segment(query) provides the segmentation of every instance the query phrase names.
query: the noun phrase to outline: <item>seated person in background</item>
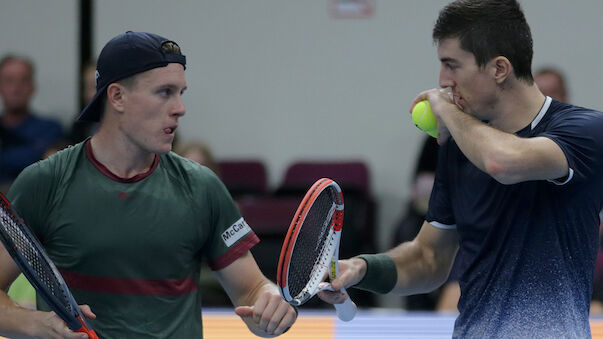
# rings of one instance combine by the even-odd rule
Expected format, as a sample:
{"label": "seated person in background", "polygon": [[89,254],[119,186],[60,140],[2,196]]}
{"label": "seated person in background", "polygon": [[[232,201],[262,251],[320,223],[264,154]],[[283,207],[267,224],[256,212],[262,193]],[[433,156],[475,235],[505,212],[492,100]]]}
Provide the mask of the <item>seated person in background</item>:
{"label": "seated person in background", "polygon": [[603,315],[603,211],[602,209],[599,215],[600,220],[599,237],[600,242],[599,247],[596,263],[593,284],[593,291],[591,303],[590,308],[590,314]]}
{"label": "seated person in background", "polygon": [[[396,228],[392,245],[394,246],[400,243],[413,240],[418,233],[425,219],[429,204],[430,197],[434,182],[438,151],[437,139],[428,136],[426,136],[416,166],[412,184],[412,194],[407,208],[407,212]],[[429,311],[433,310],[447,312],[457,312],[457,305],[460,295],[460,288],[458,284],[458,278],[460,274],[461,265],[458,254],[449,277],[447,283],[441,287],[429,293],[410,295],[405,297],[405,309],[413,311]]]}
{"label": "seated person in background", "polygon": [[558,101],[564,102],[568,103],[568,92],[565,83],[565,79],[563,75],[559,70],[552,68],[544,68],[537,71],[534,77],[534,80],[543,94],[549,96],[554,99]]}
{"label": "seated person in background", "polygon": [[[80,106],[80,110],[84,108],[93,98],[96,93],[96,61],[91,61],[84,64],[80,78],[80,87],[81,91]],[[84,140],[88,137],[92,135],[94,131],[98,128],[98,122],[82,121],[75,119],[71,127],[70,138],[73,143],[78,143]]]}
{"label": "seated person in background", "polygon": [[209,168],[215,173],[219,176],[219,167],[213,156],[212,152],[207,144],[201,141],[194,141],[183,144],[175,152],[182,156],[198,163]]}
{"label": "seated person in background", "polygon": [[394,236],[393,243],[398,244],[403,241],[408,241],[414,239],[422,224],[427,210],[434,180],[438,149],[437,140],[427,135],[423,142],[422,148],[416,166],[413,177],[411,197],[405,215],[396,228],[396,232]]}
{"label": "seated person in background", "polygon": [[32,97],[35,91],[34,80],[34,67],[31,61],[23,57],[8,55],[0,59],[0,97],[2,101],[2,114],[0,118],[0,184],[6,185],[16,178],[22,169],[42,158],[45,151],[48,147],[63,137],[63,131],[59,122],[52,119],[39,117],[32,112],[30,106]]}
{"label": "seated person in background", "polygon": [[[203,306],[224,307],[228,307],[230,303],[228,296],[224,291],[218,280],[210,273],[211,269],[206,263],[202,263],[200,283],[202,290],[205,291],[203,298]],[[192,141],[180,145],[176,147],[176,153],[183,157],[190,159],[210,169],[219,176],[218,169],[218,165],[214,158],[209,146],[209,145],[201,141]]]}
{"label": "seated person in background", "polygon": [[52,155],[68,147],[71,144],[66,140],[59,140],[47,148],[42,157],[42,159],[46,159]]}
{"label": "seated person in background", "polygon": [[[395,232],[391,246],[395,246],[400,243],[413,240],[422,226],[428,207],[430,195],[433,187],[437,158],[438,149],[437,140],[426,135],[418,159],[413,177],[411,197],[407,207],[406,213],[402,219],[395,228]],[[429,293],[405,296],[405,308],[412,311],[419,310],[434,310],[441,290],[437,289]]]}

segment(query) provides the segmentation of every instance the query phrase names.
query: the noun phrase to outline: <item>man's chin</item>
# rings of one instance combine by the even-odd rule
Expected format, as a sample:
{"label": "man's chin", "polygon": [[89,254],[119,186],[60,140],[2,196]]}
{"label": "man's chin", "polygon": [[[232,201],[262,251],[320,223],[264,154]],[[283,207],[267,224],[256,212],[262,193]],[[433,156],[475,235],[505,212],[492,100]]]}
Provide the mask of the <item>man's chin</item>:
{"label": "man's chin", "polygon": [[153,153],[160,155],[166,154],[170,152],[173,148],[171,143],[168,145],[162,145],[161,147],[157,147],[157,148],[153,150]]}

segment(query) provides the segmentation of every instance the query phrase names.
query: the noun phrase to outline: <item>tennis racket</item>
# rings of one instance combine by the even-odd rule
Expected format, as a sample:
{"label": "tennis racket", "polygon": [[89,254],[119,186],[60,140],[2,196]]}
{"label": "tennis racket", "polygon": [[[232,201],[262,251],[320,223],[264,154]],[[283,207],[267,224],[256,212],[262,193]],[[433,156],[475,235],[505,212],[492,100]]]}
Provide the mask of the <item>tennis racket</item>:
{"label": "tennis racket", "polygon": [[[316,181],[306,194],[296,212],[291,223],[284,241],[280,255],[277,270],[277,282],[282,298],[294,306],[300,306],[309,300],[321,290],[333,290],[328,282],[322,282],[328,272],[331,281],[338,276],[338,256],[344,210],[343,194],[337,183],[327,178],[323,178]],[[349,321],[354,318],[357,308],[345,290],[340,291],[348,295],[344,303],[334,305],[340,320]]]}
{"label": "tennis racket", "polygon": [[97,335],[86,323],[83,315],[62,277],[36,237],[15,211],[6,197],[0,193],[0,239],[4,246],[24,275],[52,310],[74,331],[87,333],[90,339],[98,339]]}

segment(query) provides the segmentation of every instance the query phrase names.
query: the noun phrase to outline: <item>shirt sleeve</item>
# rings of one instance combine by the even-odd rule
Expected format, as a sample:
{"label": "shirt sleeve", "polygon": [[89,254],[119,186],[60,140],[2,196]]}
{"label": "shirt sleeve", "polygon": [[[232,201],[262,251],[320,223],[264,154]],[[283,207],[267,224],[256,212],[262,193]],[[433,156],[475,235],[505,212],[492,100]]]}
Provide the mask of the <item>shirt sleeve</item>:
{"label": "shirt sleeve", "polygon": [[561,149],[565,155],[569,166],[569,172],[567,177],[556,180],[549,180],[557,184],[566,184],[570,182],[584,182],[596,175],[600,175],[603,170],[603,113],[592,111],[572,111],[553,122],[548,129],[539,135],[550,139],[556,143]]}
{"label": "shirt sleeve", "polygon": [[449,140],[448,142],[439,148],[437,165],[434,184],[430,198],[428,211],[425,220],[435,227],[443,229],[456,229],[456,224],[450,200],[450,190],[448,177],[449,159],[449,155],[452,150],[452,147],[456,147],[453,140]]}
{"label": "shirt sleeve", "polygon": [[43,245],[46,237],[49,202],[48,199],[53,183],[51,179],[51,169],[47,161],[37,162],[25,168],[11,185],[7,197],[19,216],[25,223],[36,235]]}
{"label": "shirt sleeve", "polygon": [[208,264],[212,270],[219,270],[229,265],[238,258],[259,242],[258,238],[243,218],[231,196],[222,182],[212,173],[210,173],[210,179],[207,186],[207,192],[209,195],[210,220],[213,232],[205,250],[205,254],[208,259]]}

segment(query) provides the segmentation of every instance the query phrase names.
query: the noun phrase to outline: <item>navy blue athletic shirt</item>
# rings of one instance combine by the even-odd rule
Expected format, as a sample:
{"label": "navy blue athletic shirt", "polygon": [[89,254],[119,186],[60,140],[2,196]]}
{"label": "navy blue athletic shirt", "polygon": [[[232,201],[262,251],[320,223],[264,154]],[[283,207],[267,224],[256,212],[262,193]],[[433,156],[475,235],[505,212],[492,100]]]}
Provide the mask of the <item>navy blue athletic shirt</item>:
{"label": "navy blue athletic shirt", "polygon": [[520,137],[546,137],[557,143],[566,156],[570,169],[568,177],[555,180],[529,181],[511,185],[501,184],[472,164],[465,156],[454,141],[450,140],[440,148],[435,183],[426,220],[436,228],[456,228],[459,235],[462,272],[460,276],[461,297],[458,305],[460,314],[455,323],[454,337],[471,338],[508,338],[513,337],[590,338],[589,307],[598,242],[599,212],[603,206],[603,113],[555,101],[548,97],[533,123],[516,133]]}

